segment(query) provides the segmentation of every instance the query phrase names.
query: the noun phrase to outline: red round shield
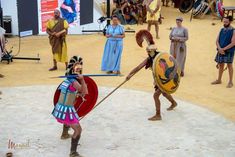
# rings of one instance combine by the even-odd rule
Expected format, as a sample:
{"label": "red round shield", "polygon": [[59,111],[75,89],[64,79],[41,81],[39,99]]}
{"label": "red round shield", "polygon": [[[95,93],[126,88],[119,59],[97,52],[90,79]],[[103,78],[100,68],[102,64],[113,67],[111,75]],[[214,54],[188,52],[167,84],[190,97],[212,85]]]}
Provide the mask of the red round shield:
{"label": "red round shield", "polygon": [[[98,96],[98,88],[96,84],[93,79],[89,78],[91,77],[84,76],[84,79],[87,85],[88,90],[88,94],[84,97],[85,99],[85,101],[80,97],[77,98],[74,105],[75,108],[79,117],[82,117],[89,113],[92,110],[96,103]],[[60,90],[57,88],[54,95],[54,105],[56,105],[58,101],[60,94]]]}

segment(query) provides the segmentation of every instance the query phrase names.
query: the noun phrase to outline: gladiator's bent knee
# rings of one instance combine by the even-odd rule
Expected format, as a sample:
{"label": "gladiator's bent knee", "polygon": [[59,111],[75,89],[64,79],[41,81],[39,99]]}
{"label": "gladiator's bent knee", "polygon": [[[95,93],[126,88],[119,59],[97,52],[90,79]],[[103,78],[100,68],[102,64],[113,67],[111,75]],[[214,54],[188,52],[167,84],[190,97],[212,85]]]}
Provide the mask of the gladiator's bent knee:
{"label": "gladiator's bent knee", "polygon": [[78,126],[79,136],[82,132],[82,127],[80,125]]}
{"label": "gladiator's bent knee", "polygon": [[65,139],[70,138],[70,136],[68,132],[70,127],[64,124],[63,127],[62,136],[61,134],[61,139]]}
{"label": "gladiator's bent knee", "polygon": [[161,94],[161,92],[159,91],[155,91],[154,95],[153,96],[154,98],[158,98]]}
{"label": "gladiator's bent knee", "polygon": [[162,93],[164,97],[166,97],[170,95],[166,93]]}

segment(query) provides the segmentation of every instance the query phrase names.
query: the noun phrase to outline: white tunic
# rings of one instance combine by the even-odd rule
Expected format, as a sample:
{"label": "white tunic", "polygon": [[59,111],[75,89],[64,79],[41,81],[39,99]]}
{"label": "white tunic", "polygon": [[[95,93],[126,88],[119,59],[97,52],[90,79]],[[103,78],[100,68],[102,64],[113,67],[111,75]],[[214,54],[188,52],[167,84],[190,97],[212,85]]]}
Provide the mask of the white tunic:
{"label": "white tunic", "polygon": [[0,28],[0,47],[1,45],[0,50],[0,61],[1,61],[3,53],[3,51],[5,48],[5,37],[4,37],[6,30],[1,27]]}

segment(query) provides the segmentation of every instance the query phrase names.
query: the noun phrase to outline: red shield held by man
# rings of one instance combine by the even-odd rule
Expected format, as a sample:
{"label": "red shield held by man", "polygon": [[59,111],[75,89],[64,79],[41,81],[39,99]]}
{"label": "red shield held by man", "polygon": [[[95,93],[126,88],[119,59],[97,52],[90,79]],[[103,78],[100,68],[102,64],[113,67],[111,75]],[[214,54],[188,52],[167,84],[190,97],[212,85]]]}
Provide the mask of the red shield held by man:
{"label": "red shield held by man", "polygon": [[[84,79],[87,85],[88,90],[88,94],[83,98],[82,97],[78,97],[75,102],[74,106],[76,110],[79,117],[82,117],[89,113],[92,110],[96,103],[98,98],[98,88],[94,80],[89,77],[85,76],[84,75]],[[56,105],[59,99],[60,94],[60,90],[57,88],[54,95],[54,105]]]}

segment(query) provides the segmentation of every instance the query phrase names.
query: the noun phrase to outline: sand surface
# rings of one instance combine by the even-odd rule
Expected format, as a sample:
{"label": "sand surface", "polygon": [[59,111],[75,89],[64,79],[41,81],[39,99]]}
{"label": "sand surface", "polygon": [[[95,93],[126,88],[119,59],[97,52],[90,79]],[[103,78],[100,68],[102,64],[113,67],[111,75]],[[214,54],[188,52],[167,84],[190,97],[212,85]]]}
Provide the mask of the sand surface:
{"label": "sand surface", "polygon": [[[164,99],[160,100],[163,102],[162,109],[163,121],[151,122],[146,119],[154,114],[154,108],[151,93],[124,89],[121,89],[81,121],[83,132],[79,148],[79,152],[85,157],[133,157],[189,157],[235,157],[235,123],[228,120],[206,109],[178,99],[179,105],[173,112],[165,111],[170,104]],[[2,88],[4,93],[9,93],[2,96],[1,112],[0,116],[1,122],[0,128],[1,132],[0,139],[0,156],[4,156],[7,151],[8,139],[17,144],[22,144],[27,143],[26,147],[16,148],[13,152],[15,157],[24,157],[28,156],[39,157],[65,157],[69,155],[70,140],[60,140],[60,135],[62,127],[54,118],[51,114],[53,108],[52,99],[56,86],[42,86],[34,86],[22,87]],[[100,86],[99,91],[100,96],[99,99],[104,97],[111,89]]]}
{"label": "sand surface", "polygon": [[[185,76],[181,81],[180,87],[174,95],[179,99],[188,101],[205,107],[230,119],[235,121],[235,88],[229,89],[226,88],[228,80],[228,71],[224,72],[223,85],[213,86],[209,84],[216,79],[217,75],[214,59],[216,52],[215,40],[219,31],[222,26],[221,20],[214,20],[210,15],[203,19],[194,19],[191,23],[189,20],[189,14],[181,14],[178,10],[171,8],[163,8],[163,15],[165,19],[160,27],[160,40],[156,40],[156,44],[161,52],[169,52],[170,41],[168,37],[170,32],[169,28],[175,26],[175,17],[180,16],[184,16],[184,26],[188,28],[189,32],[189,41],[187,42],[188,52],[187,56]],[[33,61],[14,60],[14,62],[9,65],[5,63],[0,63],[0,73],[5,75],[5,79],[0,79],[0,87],[4,87],[53,84],[56,85],[63,80],[57,79],[50,79],[49,77],[54,76],[63,75],[65,68],[63,64],[59,64],[59,70],[55,72],[48,72],[48,70],[52,64],[52,57],[47,36],[34,36],[30,37],[22,38],[21,45],[21,51],[19,56],[36,57],[38,53],[41,59],[40,63]],[[92,74],[101,73],[100,68],[104,45],[106,40],[101,34],[95,34],[91,35],[72,35],[67,37],[69,56],[78,55],[82,56],[84,59],[84,73]],[[127,33],[124,43],[124,47],[121,71],[123,75],[127,75],[130,70],[144,60],[146,56],[145,50],[137,46],[134,34]],[[151,92],[153,91],[152,81],[153,83],[151,72],[148,70],[142,70],[122,88],[136,89]],[[107,78],[94,78],[99,86],[108,86],[115,87],[124,80],[125,77]],[[10,38],[9,41],[8,47],[14,46],[13,51],[15,55],[18,48],[18,38]],[[146,24],[144,25],[130,26],[137,31],[141,29],[146,28]],[[224,4],[235,6],[235,0],[227,0]],[[153,28],[152,30],[153,36],[155,34]],[[213,27],[212,23],[216,23]]]}

